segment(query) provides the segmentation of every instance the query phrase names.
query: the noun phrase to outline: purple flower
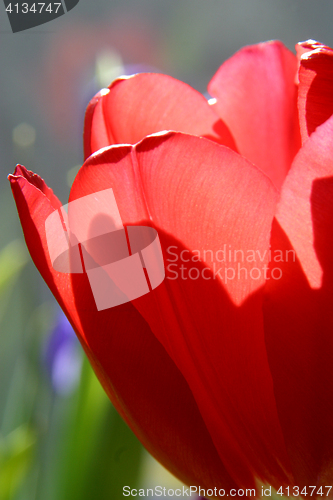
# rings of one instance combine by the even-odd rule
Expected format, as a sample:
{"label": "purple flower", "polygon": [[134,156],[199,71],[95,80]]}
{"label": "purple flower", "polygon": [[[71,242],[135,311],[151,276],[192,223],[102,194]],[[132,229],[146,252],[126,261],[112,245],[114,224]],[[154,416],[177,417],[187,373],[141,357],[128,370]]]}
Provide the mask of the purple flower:
{"label": "purple flower", "polygon": [[44,351],[44,358],[47,370],[51,379],[53,389],[57,394],[65,396],[71,393],[76,387],[79,381],[81,373],[82,358],[82,354],[79,343],[71,325],[64,314],[60,312],[57,317],[57,321],[55,326],[47,338]]}

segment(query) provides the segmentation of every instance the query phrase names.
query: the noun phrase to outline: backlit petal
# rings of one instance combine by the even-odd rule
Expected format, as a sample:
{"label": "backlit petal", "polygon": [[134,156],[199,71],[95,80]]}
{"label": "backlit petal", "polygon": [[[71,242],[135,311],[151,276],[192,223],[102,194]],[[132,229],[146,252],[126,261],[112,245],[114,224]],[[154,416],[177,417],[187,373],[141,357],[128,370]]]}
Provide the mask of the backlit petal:
{"label": "backlit petal", "polygon": [[186,84],[166,75],[149,73],[135,75],[118,79],[111,84],[109,89],[105,89],[95,96],[88,106],[86,114],[84,133],[84,142],[85,158],[99,149],[114,144],[135,144],[146,136],[163,130],[172,130],[205,137],[235,149],[235,143],[228,129],[201,94]]}
{"label": "backlit petal", "polygon": [[147,323],[130,302],[104,311],[97,311],[86,274],[57,273],[51,266],[45,232],[45,220],[61,206],[59,201],[41,178],[19,166],[13,175],[9,177],[29,251],[38,269],[73,325],[95,371],[111,400],[121,415],[151,453],[166,467],[187,484],[215,487],[231,488],[236,486],[222,464],[188,386],[180,372],[151,331]]}
{"label": "backlit petal", "polygon": [[[272,383],[266,355],[262,318],[262,298],[261,287],[264,282],[263,272],[252,279],[250,273],[253,267],[263,267],[268,261],[269,235],[277,198],[277,193],[268,178],[243,158],[227,148],[196,137],[171,133],[147,138],[134,148],[110,148],[89,158],[79,173],[72,187],[71,200],[108,188],[113,189],[124,225],[151,225],[157,228],[164,253],[167,276],[163,283],[153,291],[132,302],[144,317],[157,337],[183,374],[192,391],[214,443],[226,468],[237,483],[244,486],[253,486],[255,476],[276,485],[288,481],[288,461],[276,412]],[[248,279],[237,279],[237,263],[233,259],[225,261],[219,252],[226,244],[227,250],[260,251],[256,263],[240,260],[242,277],[247,272]],[[200,251],[201,261],[191,259]],[[168,265],[176,258],[177,264],[173,268]],[[184,265],[185,279],[180,276]]]}
{"label": "backlit petal", "polygon": [[291,165],[293,158],[300,146],[299,129],[297,115],[297,88],[295,82],[295,77],[297,70],[297,59],[281,42],[267,42],[243,48],[221,66],[211,81],[208,87],[209,93],[217,99],[214,107],[230,129],[240,153],[269,175],[276,186],[280,187]]}
{"label": "backlit petal", "polygon": [[299,118],[303,143],[316,128],[327,120],[333,113],[333,50],[317,42],[311,41],[300,43],[298,51],[303,52],[300,57],[298,102],[299,112]]}
{"label": "backlit petal", "polygon": [[271,264],[280,268],[282,272],[281,280],[266,282],[264,308],[265,328],[268,357],[273,379],[278,412],[297,485],[328,485],[332,481],[333,447],[333,376],[331,367],[333,354],[333,263],[333,118],[330,118],[311,135],[296,158],[284,185],[276,222],[273,226],[272,241],[272,251],[282,250],[283,260]]}

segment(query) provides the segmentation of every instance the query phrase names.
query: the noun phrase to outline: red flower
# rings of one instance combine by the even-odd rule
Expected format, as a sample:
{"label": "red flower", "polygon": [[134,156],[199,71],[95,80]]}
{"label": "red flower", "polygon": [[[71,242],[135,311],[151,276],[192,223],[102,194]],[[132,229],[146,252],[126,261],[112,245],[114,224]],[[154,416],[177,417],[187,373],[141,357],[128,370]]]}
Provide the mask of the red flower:
{"label": "red flower", "polygon": [[148,450],[185,483],[226,489],[254,487],[256,479],[278,486],[330,485],[333,478],[333,371],[331,367],[333,352],[333,268],[331,260],[333,244],[333,50],[311,41],[299,45],[299,84],[297,79],[298,59],[279,42],[270,42],[244,48],[220,67],[208,87],[216,102],[211,104],[189,86],[164,75],[143,74],[115,81],[109,89],[98,94],[88,106],[84,134],[85,162],[74,181],[69,202],[112,187],[124,225],[150,225],[157,229],[164,254],[166,280],[148,294],[117,307],[98,312],[86,274],[59,273],[53,269],[47,248],[45,221],[61,204],[41,179],[20,166],[10,178],[27,244],[34,262],[70,320],[100,380],[114,405]]}

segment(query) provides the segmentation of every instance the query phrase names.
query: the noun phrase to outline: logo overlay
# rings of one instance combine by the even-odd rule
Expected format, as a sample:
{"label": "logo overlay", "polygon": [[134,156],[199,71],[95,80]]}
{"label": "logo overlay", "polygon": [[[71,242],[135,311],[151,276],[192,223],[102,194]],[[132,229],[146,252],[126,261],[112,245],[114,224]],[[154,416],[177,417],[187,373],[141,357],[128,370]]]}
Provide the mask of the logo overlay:
{"label": "logo overlay", "polygon": [[113,192],[111,188],[75,200],[55,211],[46,220],[45,225],[47,244],[51,262],[54,270],[63,273],[86,273],[89,281],[96,305],[99,311],[117,306],[135,299],[148,293],[162,283],[165,277],[165,272],[161,245],[157,231],[153,228],[145,226],[124,226],[121,219]]}
{"label": "logo overlay", "polygon": [[30,0],[16,0],[14,1],[4,0],[5,7],[11,26],[13,33],[19,32],[31,28],[35,27],[53,20],[63,15],[72,9],[78,4],[79,0],[60,0],[41,2]]}

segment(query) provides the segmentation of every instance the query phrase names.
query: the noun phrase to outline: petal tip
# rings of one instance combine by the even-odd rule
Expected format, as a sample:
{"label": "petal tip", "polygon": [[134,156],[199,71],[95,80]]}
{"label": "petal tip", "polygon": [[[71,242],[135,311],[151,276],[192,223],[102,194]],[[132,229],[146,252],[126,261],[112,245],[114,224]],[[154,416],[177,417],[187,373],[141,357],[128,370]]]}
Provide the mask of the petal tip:
{"label": "petal tip", "polygon": [[34,174],[33,173],[27,170],[23,165],[17,164],[15,167],[14,171],[13,173],[8,175],[7,178],[10,182],[16,181],[15,180],[19,177],[26,177],[30,174]]}

